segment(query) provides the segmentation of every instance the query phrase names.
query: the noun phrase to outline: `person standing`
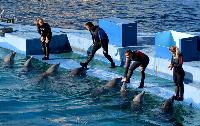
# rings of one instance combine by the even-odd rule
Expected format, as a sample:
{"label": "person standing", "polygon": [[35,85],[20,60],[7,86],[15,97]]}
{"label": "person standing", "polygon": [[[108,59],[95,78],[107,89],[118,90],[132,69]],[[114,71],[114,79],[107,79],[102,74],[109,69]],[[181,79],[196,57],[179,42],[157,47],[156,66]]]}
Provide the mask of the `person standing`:
{"label": "person standing", "polygon": [[171,63],[168,68],[171,70],[173,69],[173,80],[176,86],[175,91],[175,100],[182,101],[183,101],[184,97],[183,99],[184,93],[184,84],[183,84],[185,73],[182,67],[183,61],[183,55],[181,54],[176,46],[171,46],[169,49],[169,50],[172,54]]}
{"label": "person standing", "polygon": [[38,32],[41,36],[40,38],[42,45],[42,49],[44,54],[44,58],[43,56],[42,60],[49,60],[49,56],[50,50],[49,46],[52,36],[51,28],[49,24],[44,22],[45,21],[41,18],[37,18],[39,19],[36,19],[36,24]]}
{"label": "person standing", "polygon": [[[125,65],[124,79],[123,77],[122,82],[129,83],[130,83],[130,79],[132,75],[134,70],[140,66],[141,68],[141,80],[140,84],[138,88],[143,88],[144,86],[145,74],[145,70],[147,66],[149,63],[149,57],[145,54],[140,51],[136,51],[126,50],[125,54],[126,58],[125,64],[126,66]],[[135,61],[132,63],[131,65],[131,61]]]}
{"label": "person standing", "polygon": [[115,68],[115,64],[112,58],[111,57],[108,53],[108,44],[109,40],[107,35],[103,29],[98,26],[96,26],[91,22],[86,22],[88,23],[84,23],[86,24],[84,25],[86,29],[90,31],[91,35],[92,35],[93,45],[91,46],[92,50],[91,52],[88,52],[88,56],[86,61],[84,62],[82,62],[79,64],[83,67],[87,67],[88,63],[91,61],[94,56],[96,52],[96,51],[102,47],[103,49],[103,53],[105,57],[109,60],[111,64],[111,68]]}

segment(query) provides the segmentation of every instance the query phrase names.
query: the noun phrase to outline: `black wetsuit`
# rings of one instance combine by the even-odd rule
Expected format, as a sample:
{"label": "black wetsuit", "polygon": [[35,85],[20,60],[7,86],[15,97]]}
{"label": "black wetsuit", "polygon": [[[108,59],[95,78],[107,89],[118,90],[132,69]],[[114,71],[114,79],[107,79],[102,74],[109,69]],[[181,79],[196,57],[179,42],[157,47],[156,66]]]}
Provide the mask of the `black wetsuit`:
{"label": "black wetsuit", "polygon": [[[146,72],[144,72],[146,68],[149,63],[149,57],[145,54],[139,51],[134,51],[132,52],[133,56],[132,57],[126,58],[126,63],[125,63],[126,65],[124,75],[124,77],[127,77],[127,82],[129,82],[134,70],[138,67],[140,66],[143,67],[143,70],[141,70],[141,83],[140,83],[142,87],[144,85],[145,73]],[[135,61],[132,63],[131,65],[131,61]]]}
{"label": "black wetsuit", "polygon": [[183,98],[184,90],[184,84],[183,84],[185,73],[182,67],[183,61],[183,55],[181,54],[179,54],[178,58],[174,58],[174,56],[172,56],[171,60],[171,64],[173,68],[173,79],[176,86],[176,92],[175,90],[176,96],[176,97],[180,97],[179,96]]}
{"label": "black wetsuit", "polygon": [[[42,42],[42,46],[44,54],[46,57],[49,57],[50,50],[49,45],[50,42],[52,37],[52,34],[50,25],[48,23],[44,23],[43,26],[38,26],[38,33],[42,36],[40,37],[44,37],[44,41]],[[45,38],[47,37],[49,41],[48,43],[45,43]]]}
{"label": "black wetsuit", "polygon": [[90,32],[92,36],[93,41],[92,50],[88,55],[88,57],[86,63],[85,61],[86,65],[91,61],[94,56],[94,55],[99,48],[100,50],[101,46],[103,49],[103,53],[106,58],[111,62],[111,66],[114,65],[113,59],[111,57],[108,53],[108,44],[109,40],[107,35],[103,29],[98,26],[94,26],[92,30],[90,30]]}

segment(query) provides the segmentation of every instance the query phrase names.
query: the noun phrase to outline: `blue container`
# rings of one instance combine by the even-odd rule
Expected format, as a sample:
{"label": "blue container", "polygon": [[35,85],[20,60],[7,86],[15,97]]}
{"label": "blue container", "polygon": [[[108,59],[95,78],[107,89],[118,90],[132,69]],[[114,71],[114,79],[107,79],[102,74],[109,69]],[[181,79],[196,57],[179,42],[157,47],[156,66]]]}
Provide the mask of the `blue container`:
{"label": "blue container", "polygon": [[197,52],[198,54],[197,46],[198,40],[198,36],[193,36],[195,37],[185,38],[181,39],[179,44],[179,48],[184,57],[184,61],[189,61],[196,60],[198,58],[197,54],[198,56]]}
{"label": "blue container", "polygon": [[173,38],[171,31],[163,31],[165,32],[160,32],[155,35],[155,45],[156,53],[156,57],[158,57],[166,59],[171,59],[171,57],[172,57],[170,52],[169,51],[169,47],[173,45],[176,45],[176,43]]}
{"label": "blue container", "polygon": [[156,57],[167,59],[171,59],[172,56],[170,52],[169,53],[169,48],[164,46],[156,45],[155,47],[156,53]]}
{"label": "blue container", "polygon": [[197,49],[200,53],[200,36],[198,36],[197,45]]}
{"label": "blue container", "polygon": [[99,22],[99,26],[103,29],[104,29],[107,34],[108,35],[110,44],[116,45],[121,47],[132,46],[136,46],[137,44],[137,24],[136,22],[132,22],[124,19],[114,18],[106,18],[104,19],[100,19]]}
{"label": "blue container", "polygon": [[176,43],[173,38],[171,31],[163,31],[165,32],[160,32],[156,33],[155,40],[155,45],[160,46],[169,47],[176,44]]}
{"label": "blue container", "polygon": [[[155,38],[156,56],[157,57],[163,58],[166,59],[171,59],[172,54],[169,51],[169,47],[174,45],[178,47],[180,51],[183,55],[184,57],[184,61],[189,61],[196,60],[198,56],[198,41],[198,36],[195,36],[183,33],[172,31],[163,31],[165,32],[160,32],[156,34]],[[189,36],[191,37],[188,37]]]}

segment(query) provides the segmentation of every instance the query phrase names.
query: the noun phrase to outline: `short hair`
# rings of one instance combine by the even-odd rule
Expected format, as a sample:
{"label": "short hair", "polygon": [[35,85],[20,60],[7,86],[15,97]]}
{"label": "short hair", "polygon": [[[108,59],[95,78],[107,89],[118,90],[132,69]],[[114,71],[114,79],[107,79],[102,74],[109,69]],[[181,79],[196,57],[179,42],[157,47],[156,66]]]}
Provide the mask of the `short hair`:
{"label": "short hair", "polygon": [[87,22],[86,21],[85,26],[93,27],[95,25],[91,22]]}
{"label": "short hair", "polygon": [[132,53],[132,50],[128,49],[130,50],[126,50],[125,53],[125,54],[128,53],[128,54]]}

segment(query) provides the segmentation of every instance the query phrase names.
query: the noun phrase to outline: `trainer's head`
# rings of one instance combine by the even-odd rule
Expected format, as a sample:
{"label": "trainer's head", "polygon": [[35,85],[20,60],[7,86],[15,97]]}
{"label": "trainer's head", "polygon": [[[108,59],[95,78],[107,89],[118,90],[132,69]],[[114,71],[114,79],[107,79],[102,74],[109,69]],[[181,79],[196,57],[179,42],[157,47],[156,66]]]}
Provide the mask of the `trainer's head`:
{"label": "trainer's head", "polygon": [[94,26],[95,25],[91,22],[86,22],[84,26],[87,30],[91,30]]}
{"label": "trainer's head", "polygon": [[36,25],[39,26],[43,26],[44,22],[45,21],[41,18],[37,18],[36,21]]}
{"label": "trainer's head", "polygon": [[169,51],[173,54],[175,54],[177,49],[177,47],[175,46],[171,46],[169,49]]}
{"label": "trainer's head", "polygon": [[125,53],[125,57],[128,58],[132,56],[132,51],[130,50],[126,50]]}

